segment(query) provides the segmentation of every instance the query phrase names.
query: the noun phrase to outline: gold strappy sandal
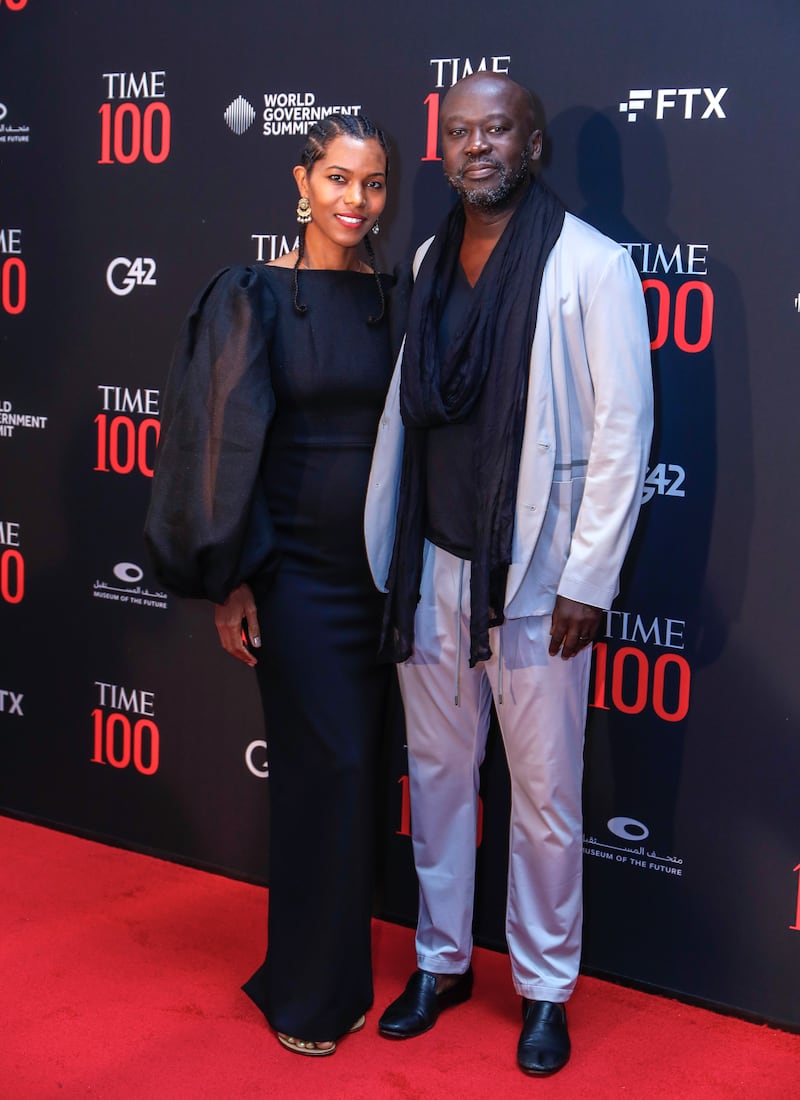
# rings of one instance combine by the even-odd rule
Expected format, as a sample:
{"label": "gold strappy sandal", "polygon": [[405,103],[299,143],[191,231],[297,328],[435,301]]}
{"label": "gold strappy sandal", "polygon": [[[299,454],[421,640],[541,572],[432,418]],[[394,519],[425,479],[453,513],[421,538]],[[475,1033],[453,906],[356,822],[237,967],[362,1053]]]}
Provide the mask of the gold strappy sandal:
{"label": "gold strappy sandal", "polygon": [[[279,1043],[288,1050],[301,1055],[315,1057],[321,1057],[333,1054],[336,1050],[336,1043],[331,1041],[331,1047],[320,1048],[315,1041],[300,1040],[282,1033],[276,1033]],[[365,1016],[361,1015],[348,1030],[347,1034],[353,1034],[363,1029],[366,1022]]]}

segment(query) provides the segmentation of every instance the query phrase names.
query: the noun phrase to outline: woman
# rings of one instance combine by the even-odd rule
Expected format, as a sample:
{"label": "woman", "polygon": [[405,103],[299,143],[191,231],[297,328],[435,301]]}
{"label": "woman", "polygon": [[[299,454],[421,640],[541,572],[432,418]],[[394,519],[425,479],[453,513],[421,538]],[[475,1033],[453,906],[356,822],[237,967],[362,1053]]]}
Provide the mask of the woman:
{"label": "woman", "polygon": [[[363,116],[332,115],[311,128],[297,168],[299,248],[269,265],[228,269],[217,275],[190,313],[168,381],[160,446],[146,535],[161,579],[179,594],[212,598],[220,643],[232,656],[257,670],[267,731],[271,803],[269,924],[267,960],[244,987],[288,1049],[306,1056],[330,1055],[338,1037],[360,1029],[372,1000],[370,933],[374,771],[389,672],[375,662],[380,614],[363,547],[363,507],[375,431],[392,369],[383,277],[378,275],[367,233],[375,232],[386,199],[387,147],[382,133]],[[370,264],[357,256],[363,240]]]}

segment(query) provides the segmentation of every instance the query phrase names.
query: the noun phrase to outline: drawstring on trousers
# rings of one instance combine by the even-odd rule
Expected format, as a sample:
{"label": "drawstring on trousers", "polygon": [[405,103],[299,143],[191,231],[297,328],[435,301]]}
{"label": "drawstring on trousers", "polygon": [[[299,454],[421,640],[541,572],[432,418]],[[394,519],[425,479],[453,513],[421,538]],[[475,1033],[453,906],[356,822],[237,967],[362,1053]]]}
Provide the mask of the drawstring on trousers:
{"label": "drawstring on trousers", "polygon": [[454,684],[454,702],[456,706],[460,706],[460,671],[462,644],[462,625],[461,620],[463,587],[464,565],[464,559],[460,559],[458,594],[458,602],[456,614],[456,654]]}
{"label": "drawstring on trousers", "polygon": [[499,664],[498,687],[498,705],[503,704],[503,630],[504,628],[502,622],[499,627]]}

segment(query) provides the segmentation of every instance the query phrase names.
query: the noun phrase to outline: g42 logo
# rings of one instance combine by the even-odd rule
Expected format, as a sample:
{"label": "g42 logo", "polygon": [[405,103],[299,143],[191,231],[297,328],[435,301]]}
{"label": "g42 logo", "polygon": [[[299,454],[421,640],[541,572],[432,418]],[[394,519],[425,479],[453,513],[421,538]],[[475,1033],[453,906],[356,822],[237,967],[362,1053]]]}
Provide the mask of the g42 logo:
{"label": "g42 logo", "polygon": [[649,470],[644,485],[642,503],[646,503],[652,499],[655,494],[676,497],[685,497],[685,491],[682,487],[685,477],[685,469],[680,465],[659,463]]}
{"label": "g42 logo", "polygon": [[122,296],[128,295],[136,286],[157,286],[155,275],[156,269],[155,261],[148,257],[138,257],[132,261],[125,257],[116,257],[108,266],[106,273],[106,280],[108,287],[115,295]]}

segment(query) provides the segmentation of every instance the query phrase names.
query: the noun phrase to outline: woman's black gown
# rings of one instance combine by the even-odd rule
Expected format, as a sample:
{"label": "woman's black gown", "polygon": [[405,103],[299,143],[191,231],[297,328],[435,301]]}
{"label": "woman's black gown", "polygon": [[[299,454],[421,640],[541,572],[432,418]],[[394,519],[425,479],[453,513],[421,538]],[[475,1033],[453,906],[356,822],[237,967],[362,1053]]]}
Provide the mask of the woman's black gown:
{"label": "woman's black gown", "polygon": [[269,927],[267,960],[244,987],[276,1030],[318,1042],[341,1036],[372,1003],[370,945],[376,749],[383,724],[387,669],[376,662],[381,605],[369,573],[364,546],[363,510],[373,444],[391,370],[387,329],[364,324],[379,308],[374,277],[355,273],[303,272],[299,283],[307,314],[299,318],[291,306],[291,271],[271,268],[270,273],[280,305],[270,356],[276,407],[260,473],[268,510],[276,529],[279,564],[266,592],[257,600],[263,643],[257,668],[267,731],[271,807]]}
{"label": "woman's black gown", "polygon": [[[245,520],[202,517],[201,527],[226,524],[222,542],[239,541],[235,564],[202,537],[193,555],[213,576],[204,593],[219,602],[238,582],[249,581],[256,594],[262,641],[256,669],[265,717],[270,790],[268,953],[264,963],[243,987],[274,1029],[311,1042],[339,1038],[372,1003],[370,927],[374,851],[376,764],[390,670],[376,662],[381,603],[368,571],[363,536],[363,511],[373,443],[391,372],[388,325],[366,323],[381,308],[374,276],[358,273],[304,270],[300,275],[300,299],[308,308],[301,317],[293,307],[291,269],[264,267],[223,272],[189,318],[184,354],[216,361],[198,368],[207,377],[194,398],[186,392],[191,369],[174,365],[164,415],[173,424],[173,450],[184,458],[192,426],[179,427],[188,407],[209,401],[226,406],[209,417],[222,427],[202,451],[198,466],[215,470],[218,494],[248,498]],[[151,507],[147,536],[157,554],[161,524]],[[181,492],[181,485],[168,485],[166,470],[160,494]],[[267,421],[260,437],[251,426],[253,417]],[[174,582],[169,561],[162,563],[161,576]],[[191,577],[182,585],[187,594],[199,594]]]}

